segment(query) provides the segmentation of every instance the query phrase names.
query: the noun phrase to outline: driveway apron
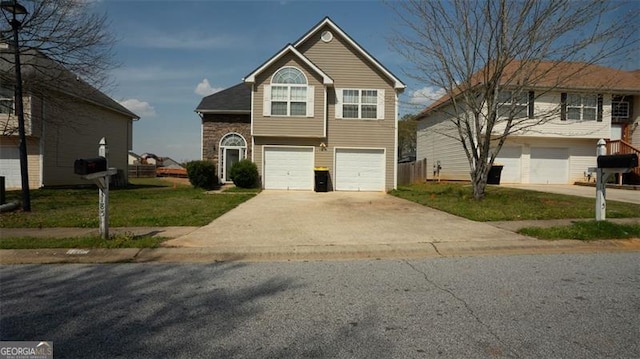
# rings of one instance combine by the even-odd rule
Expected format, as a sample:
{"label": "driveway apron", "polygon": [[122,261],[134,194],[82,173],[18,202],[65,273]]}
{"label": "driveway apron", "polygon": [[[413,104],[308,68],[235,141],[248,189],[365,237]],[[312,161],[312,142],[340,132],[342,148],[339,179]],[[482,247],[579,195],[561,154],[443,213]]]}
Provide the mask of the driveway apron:
{"label": "driveway apron", "polygon": [[183,236],[165,242],[164,246],[214,248],[241,247],[314,246],[368,245],[489,241],[517,241],[531,239],[487,224],[468,220],[382,193],[364,192],[337,192],[319,193],[303,191],[263,191],[255,197],[203,227]]}

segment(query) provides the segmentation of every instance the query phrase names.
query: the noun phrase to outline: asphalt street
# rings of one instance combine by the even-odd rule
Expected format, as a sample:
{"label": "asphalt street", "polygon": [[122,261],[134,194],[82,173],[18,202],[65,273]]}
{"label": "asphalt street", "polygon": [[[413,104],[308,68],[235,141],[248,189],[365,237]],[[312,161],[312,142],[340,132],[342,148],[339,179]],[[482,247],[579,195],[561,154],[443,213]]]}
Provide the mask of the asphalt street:
{"label": "asphalt street", "polygon": [[640,358],[640,252],[614,254],[489,256],[406,260],[319,261],[301,262],[181,264],[110,264],[20,265],[0,267],[0,339],[5,340],[53,340],[55,358],[272,358],[287,357],[357,358]]}

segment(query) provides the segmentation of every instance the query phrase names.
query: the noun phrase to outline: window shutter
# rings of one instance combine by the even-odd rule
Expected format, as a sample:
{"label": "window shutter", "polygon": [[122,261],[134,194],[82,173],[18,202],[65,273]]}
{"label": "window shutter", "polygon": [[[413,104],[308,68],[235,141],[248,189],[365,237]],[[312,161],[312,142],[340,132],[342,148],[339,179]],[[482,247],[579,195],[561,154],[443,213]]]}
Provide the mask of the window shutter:
{"label": "window shutter", "polygon": [[343,93],[343,89],[337,88],[335,90],[336,101],[335,99],[335,118],[343,118],[343,108],[342,103]]}
{"label": "window shutter", "polygon": [[533,119],[534,117],[534,110],[535,92],[533,91],[529,91],[528,98],[528,117],[529,119]]}
{"label": "window shutter", "polygon": [[306,117],[314,117],[314,100],[315,94],[314,89],[316,88],[312,85],[308,85],[310,86],[307,86],[307,92]]}
{"label": "window shutter", "polygon": [[561,93],[561,119],[562,121],[566,121],[567,119],[567,114],[566,116],[567,108],[567,93]]}
{"label": "window shutter", "polygon": [[266,116],[271,116],[271,86],[269,85],[264,85],[263,104],[263,115]]}
{"label": "window shutter", "polygon": [[380,89],[378,90],[377,91],[377,119],[384,119],[385,117],[385,91],[381,89]]}
{"label": "window shutter", "polygon": [[598,122],[602,122],[603,118],[603,96],[602,94],[598,94],[597,97],[597,120]]}

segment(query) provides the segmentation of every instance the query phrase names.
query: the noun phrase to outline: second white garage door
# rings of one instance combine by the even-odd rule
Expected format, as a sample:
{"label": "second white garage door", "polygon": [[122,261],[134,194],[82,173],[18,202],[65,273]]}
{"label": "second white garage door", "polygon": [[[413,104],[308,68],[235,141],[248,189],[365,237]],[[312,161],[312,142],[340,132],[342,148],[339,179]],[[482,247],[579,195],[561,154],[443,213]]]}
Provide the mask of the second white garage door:
{"label": "second white garage door", "polygon": [[384,150],[380,149],[336,149],[335,168],[335,190],[358,191],[385,191],[385,161]]}
{"label": "second white garage door", "polygon": [[265,147],[264,152],[264,189],[271,189],[300,190],[312,190],[314,181],[313,163],[314,155],[313,148],[289,147]]}
{"label": "second white garage door", "polygon": [[530,183],[537,184],[564,184],[568,183],[568,170],[569,166],[568,153],[568,148],[561,148],[531,147],[530,168]]}

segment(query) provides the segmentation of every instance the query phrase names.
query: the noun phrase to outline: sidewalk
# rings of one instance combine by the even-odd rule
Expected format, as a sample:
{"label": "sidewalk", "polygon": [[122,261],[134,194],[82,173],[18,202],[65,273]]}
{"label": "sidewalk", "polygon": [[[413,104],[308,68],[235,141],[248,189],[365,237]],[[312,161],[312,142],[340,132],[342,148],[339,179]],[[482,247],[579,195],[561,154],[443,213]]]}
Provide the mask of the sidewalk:
{"label": "sidewalk", "polygon": [[[513,239],[485,240],[481,241],[470,239],[466,241],[361,244],[275,245],[255,244],[250,246],[198,247],[166,247],[143,249],[134,248],[116,249],[68,249],[0,250],[0,264],[96,263],[135,263],[152,262],[175,263],[207,263],[221,261],[268,261],[313,260],[378,259],[443,257],[489,255],[546,254],[640,251],[640,239],[591,241],[587,242],[574,240],[545,241],[513,234]],[[76,228],[64,228],[30,229],[0,229],[2,237],[71,237],[97,233],[96,229]],[[194,232],[199,227],[130,227],[128,228],[111,228],[110,233],[131,233],[135,235],[149,235],[176,238]],[[514,231],[525,226],[545,226],[570,224],[572,220],[555,220],[551,221],[532,221],[494,222],[489,224],[504,230]],[[640,218],[612,220],[616,222],[639,222]]]}

